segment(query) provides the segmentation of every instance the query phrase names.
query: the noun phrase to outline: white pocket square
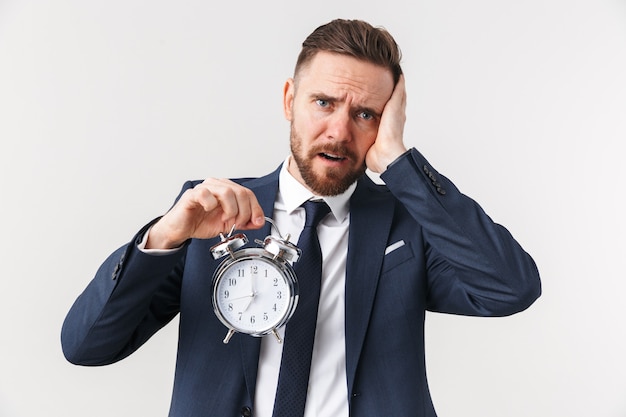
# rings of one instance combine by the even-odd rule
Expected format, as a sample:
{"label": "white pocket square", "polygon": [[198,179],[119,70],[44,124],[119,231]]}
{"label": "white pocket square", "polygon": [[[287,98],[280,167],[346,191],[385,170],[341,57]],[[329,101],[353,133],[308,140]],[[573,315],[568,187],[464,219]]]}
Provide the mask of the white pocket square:
{"label": "white pocket square", "polygon": [[390,245],[385,249],[385,253],[384,254],[386,255],[401,247],[405,245],[405,244],[404,240],[400,240]]}

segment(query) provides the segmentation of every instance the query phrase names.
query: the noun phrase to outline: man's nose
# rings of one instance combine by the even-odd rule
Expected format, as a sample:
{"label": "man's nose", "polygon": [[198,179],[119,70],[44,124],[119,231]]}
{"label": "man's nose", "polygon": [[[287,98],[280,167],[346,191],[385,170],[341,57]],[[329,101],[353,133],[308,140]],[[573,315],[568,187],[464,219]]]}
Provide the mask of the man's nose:
{"label": "man's nose", "polygon": [[351,137],[352,120],[349,113],[345,111],[338,111],[333,113],[330,117],[328,121],[327,130],[327,138],[336,141],[349,141]]}

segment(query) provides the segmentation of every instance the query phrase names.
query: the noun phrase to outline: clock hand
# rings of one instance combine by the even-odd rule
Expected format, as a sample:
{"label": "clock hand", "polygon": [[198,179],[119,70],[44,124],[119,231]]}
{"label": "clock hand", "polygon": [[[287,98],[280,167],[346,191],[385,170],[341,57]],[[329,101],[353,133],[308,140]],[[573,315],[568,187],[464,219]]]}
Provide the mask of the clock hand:
{"label": "clock hand", "polygon": [[254,269],[251,272],[250,284],[251,290],[250,299],[241,312],[245,312],[249,307],[257,293],[255,288],[256,280],[258,272]]}
{"label": "clock hand", "polygon": [[254,294],[256,294],[256,288],[255,290],[256,284],[256,280],[258,275],[258,271],[253,270],[251,274],[250,284],[251,288],[251,292]]}
{"label": "clock hand", "polygon": [[253,297],[257,294],[254,292],[251,293],[243,296],[242,296],[234,298],[229,299],[229,301],[234,301],[246,298]]}

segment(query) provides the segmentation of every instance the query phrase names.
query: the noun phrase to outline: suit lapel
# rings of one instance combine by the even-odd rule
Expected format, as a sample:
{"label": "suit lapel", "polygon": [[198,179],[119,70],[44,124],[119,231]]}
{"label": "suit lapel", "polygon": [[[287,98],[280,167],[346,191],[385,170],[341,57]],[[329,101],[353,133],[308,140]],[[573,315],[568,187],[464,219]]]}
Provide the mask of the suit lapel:
{"label": "suit lapel", "polygon": [[345,325],[346,337],[346,365],[349,395],[352,391],[357,367],[368,325],[378,283],[383,258],[393,217],[394,206],[393,199],[389,198],[387,189],[373,184],[365,175],[360,181],[350,202],[350,213],[349,240],[346,273],[346,321]]}

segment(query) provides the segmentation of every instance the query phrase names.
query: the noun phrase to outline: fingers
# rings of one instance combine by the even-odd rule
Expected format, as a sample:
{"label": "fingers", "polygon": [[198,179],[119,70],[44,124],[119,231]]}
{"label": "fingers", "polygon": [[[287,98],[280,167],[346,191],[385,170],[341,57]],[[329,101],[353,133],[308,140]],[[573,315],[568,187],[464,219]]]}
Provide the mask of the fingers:
{"label": "fingers", "polygon": [[406,89],[405,78],[402,73],[394,89],[390,98],[385,107],[385,111],[393,116],[392,120],[396,123],[401,123],[403,127],[406,117]]}
{"label": "fingers", "polygon": [[252,191],[232,181],[225,179],[221,179],[209,178],[197,187],[197,200],[207,212],[214,211],[219,215],[219,220],[229,227],[235,224],[238,229],[248,229],[261,227],[264,223],[264,213],[256,197]]}
{"label": "fingers", "polygon": [[229,231],[234,224],[237,229],[256,229],[262,227],[265,221],[263,211],[253,192],[246,188],[229,180],[219,179],[207,179],[202,183],[184,193],[175,205],[151,228],[146,245],[147,249],[167,249],[177,247],[185,241],[191,238],[207,239]]}
{"label": "fingers", "polygon": [[406,104],[406,86],[405,77],[402,73],[399,78],[398,82],[395,87],[392,95],[392,99],[398,100],[404,107]]}
{"label": "fingers", "polygon": [[368,168],[375,172],[383,172],[391,162],[406,151],[403,138],[406,119],[406,91],[404,75],[401,75],[383,111],[377,137],[374,143],[366,155],[366,164]]}

